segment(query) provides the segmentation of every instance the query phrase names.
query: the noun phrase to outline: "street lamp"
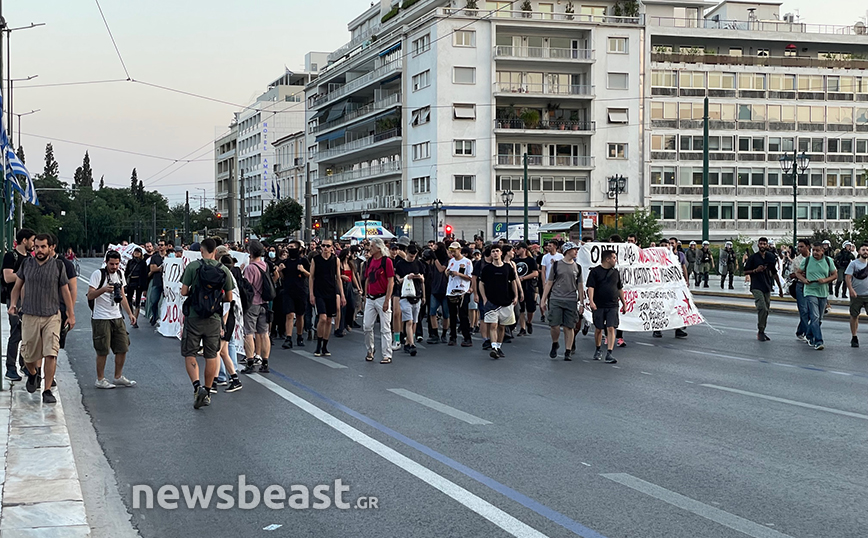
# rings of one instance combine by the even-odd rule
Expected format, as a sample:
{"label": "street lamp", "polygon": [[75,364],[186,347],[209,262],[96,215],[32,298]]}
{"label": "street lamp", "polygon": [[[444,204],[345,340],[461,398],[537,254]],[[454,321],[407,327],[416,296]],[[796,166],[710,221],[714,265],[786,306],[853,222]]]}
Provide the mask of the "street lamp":
{"label": "street lamp", "polygon": [[367,226],[368,220],[370,217],[370,213],[366,212],[365,212],[361,214],[361,216],[364,221],[364,239],[366,240],[368,239]]}
{"label": "street lamp", "polygon": [[439,212],[442,207],[443,203],[439,198],[432,201],[432,207],[434,211],[434,218],[432,224],[434,235],[434,240],[436,243],[439,239],[438,233],[439,221]]}
{"label": "street lamp", "polygon": [[[21,137],[21,117],[33,114],[41,111],[41,109],[34,109],[29,112],[21,113],[16,113],[12,112],[13,115],[18,117],[18,136]],[[10,125],[10,145],[12,142],[13,138],[11,133],[12,129]]]}
{"label": "street lamp", "polygon": [[798,239],[797,236],[797,199],[798,175],[804,174],[808,169],[810,162],[810,157],[803,153],[797,154],[795,147],[792,154],[785,154],[778,160],[783,174],[791,174],[793,183],[793,222],[794,226],[793,235],[793,248],[796,248]]}
{"label": "street lamp", "polygon": [[626,191],[626,186],[627,178],[621,175],[617,175],[608,178],[608,195],[610,198],[614,197],[615,203],[615,230],[617,233],[619,226],[619,195]]}
{"label": "street lamp", "polygon": [[506,209],[506,240],[509,241],[509,207],[512,202],[514,198],[514,192],[510,190],[506,190],[501,193],[501,199]]}

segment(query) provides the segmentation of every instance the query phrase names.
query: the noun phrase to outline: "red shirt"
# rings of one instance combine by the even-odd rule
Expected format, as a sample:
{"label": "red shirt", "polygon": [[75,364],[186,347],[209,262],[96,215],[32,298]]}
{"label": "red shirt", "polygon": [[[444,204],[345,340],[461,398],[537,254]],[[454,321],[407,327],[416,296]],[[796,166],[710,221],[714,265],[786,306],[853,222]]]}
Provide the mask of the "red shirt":
{"label": "red shirt", "polygon": [[389,282],[394,279],[394,270],[391,258],[384,256],[377,260],[372,258],[368,263],[365,272],[365,277],[367,284],[367,295],[384,295],[387,290]]}

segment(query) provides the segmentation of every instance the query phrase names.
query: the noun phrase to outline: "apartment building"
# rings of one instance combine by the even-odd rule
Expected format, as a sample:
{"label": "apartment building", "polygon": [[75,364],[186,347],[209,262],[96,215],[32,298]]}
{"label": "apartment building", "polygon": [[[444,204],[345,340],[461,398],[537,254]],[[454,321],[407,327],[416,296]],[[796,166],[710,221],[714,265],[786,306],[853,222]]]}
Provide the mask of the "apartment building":
{"label": "apartment building", "polygon": [[[702,221],[703,100],[709,99],[710,134],[709,138],[710,238],[721,240],[739,235],[779,237],[792,237],[794,210],[801,230],[848,228],[852,219],[868,213],[868,184],[865,173],[868,161],[868,41],[864,25],[838,26],[814,25],[799,21],[778,2],[726,1],[711,7],[705,2],[645,0],[645,20],[650,44],[645,58],[649,76],[645,87],[648,115],[646,173],[651,187],[645,204],[661,219],[665,233],[696,240],[701,235]],[[797,180],[798,205],[793,208],[793,178],[778,164],[782,154],[797,152],[810,156],[810,167]]]}
{"label": "apartment building", "polygon": [[276,140],[273,144],[275,148],[275,158],[274,171],[276,175],[276,193],[280,199],[287,198],[292,198],[304,206],[306,173],[305,154],[307,145],[305,131],[301,130]]}
{"label": "apartment building", "polygon": [[239,192],[238,182],[237,153],[237,136],[238,126],[234,122],[227,133],[215,140],[215,179],[216,209],[222,216],[222,224],[218,232],[226,235],[230,240],[234,241],[240,239],[233,234],[239,226],[238,217],[238,200],[233,194]]}
{"label": "apartment building", "polygon": [[[524,208],[524,157],[527,153],[529,219],[534,223],[579,220],[582,211],[595,211],[611,221],[615,201],[609,196],[608,178],[617,175],[628,179],[619,201],[622,207],[640,207],[648,197],[643,161],[642,68],[646,53],[641,15],[636,2],[627,14],[613,2],[532,2],[525,3],[428,0],[398,3],[382,0],[349,23],[351,41],[330,55],[330,63],[306,90],[311,113],[307,127],[312,180],[317,198],[313,215],[329,219],[328,229],[342,233],[365,214],[399,234],[407,234],[418,240],[430,239],[448,223],[459,237],[492,236],[493,229],[507,220],[501,192],[514,192],[509,221],[518,224]],[[434,212],[435,200],[443,204]]]}

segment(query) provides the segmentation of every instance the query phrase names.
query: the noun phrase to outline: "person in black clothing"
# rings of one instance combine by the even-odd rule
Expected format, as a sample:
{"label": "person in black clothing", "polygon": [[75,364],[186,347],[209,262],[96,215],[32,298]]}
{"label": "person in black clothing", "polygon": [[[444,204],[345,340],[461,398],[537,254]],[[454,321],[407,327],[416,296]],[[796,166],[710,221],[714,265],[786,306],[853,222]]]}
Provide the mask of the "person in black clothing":
{"label": "person in black clothing", "polygon": [[322,253],[312,259],[309,280],[309,298],[310,304],[316,307],[318,319],[317,326],[317,345],[314,356],[330,356],[327,346],[331,332],[332,318],[337,317],[338,309],[346,304],[338,268],[337,257],[334,253],[334,244],[329,238],[321,243]]}
{"label": "person in black clothing", "polygon": [[307,303],[306,299],[307,283],[310,272],[310,263],[307,258],[301,255],[300,241],[292,240],[287,251],[287,257],[278,267],[281,272],[283,288],[283,301],[285,316],[285,338],[282,348],[287,349],[292,348],[292,327],[296,327],[296,344],[299,348],[304,346],[303,328],[305,311]]}
{"label": "person in black clothing", "polygon": [[[23,262],[33,249],[36,234],[31,228],[21,228],[16,235],[17,246],[4,256],[2,265],[3,271],[3,301],[8,307],[12,289],[16,280],[16,273]],[[9,314],[10,332],[7,344],[6,365],[6,372],[5,377],[13,381],[21,381],[22,377],[17,371],[18,353],[21,340],[21,319],[19,314],[13,315]]]}
{"label": "person in black clothing", "polygon": [[127,283],[127,300],[134,314],[134,320],[131,324],[131,327],[138,328],[137,320],[140,312],[142,295],[147,290],[148,280],[148,268],[145,262],[141,248],[136,248],[133,252],[133,256],[127,263],[124,274],[124,277]]}
{"label": "person in black clothing", "polygon": [[[417,352],[415,341],[416,325],[419,321],[421,310],[424,303],[424,275],[426,271],[425,266],[417,257],[419,248],[414,244],[410,244],[406,249],[406,257],[396,257],[395,270],[396,280],[399,286],[397,294],[400,298],[401,320],[404,326],[405,343],[403,349],[413,357]],[[414,294],[404,294],[404,281],[410,279],[413,284]]]}
{"label": "person in black clothing", "polygon": [[834,292],[836,297],[838,297],[841,291],[841,298],[847,298],[847,287],[844,280],[845,276],[845,271],[852,261],[856,259],[856,255],[854,253],[854,245],[849,241],[845,241],[842,247],[833,260],[838,271],[838,278],[835,284]]}
{"label": "person in black clothing", "polygon": [[150,286],[148,290],[148,308],[147,315],[150,325],[154,326],[157,322],[160,314],[159,309],[160,298],[163,292],[163,258],[168,255],[170,247],[174,251],[174,245],[170,242],[160,240],[155,251],[151,256],[148,262],[149,266],[149,270]]}
{"label": "person in black clothing", "polygon": [[614,250],[604,250],[601,255],[601,264],[590,270],[586,285],[595,328],[595,339],[596,349],[593,360],[601,360],[602,356],[601,350],[603,331],[607,332],[607,354],[604,362],[612,364],[617,362],[612,354],[615,343],[615,331],[619,324],[619,301],[622,313],[625,303],[623,285],[619,271],[614,267],[617,263],[617,256]]}
{"label": "person in black clothing", "polygon": [[516,248],[516,256],[513,261],[516,267],[520,284],[523,289],[523,299],[520,303],[520,316],[519,321],[520,329],[518,336],[533,333],[533,316],[536,310],[536,282],[539,272],[537,264],[535,260],[528,252],[528,248],[526,243],[519,243]]}
{"label": "person in black clothing", "polygon": [[772,284],[776,281],[779,291],[780,298],[784,296],[779,275],[776,268],[776,256],[770,251],[767,238],[761,237],[758,241],[758,251],[748,258],[744,266],[745,274],[750,276],[750,288],[755,300],[758,318],[758,329],[757,340],[766,342],[771,340],[765,333],[770,306]]}
{"label": "person in black clothing", "polygon": [[515,323],[515,317],[514,308],[519,298],[518,280],[516,273],[511,264],[504,264],[501,258],[501,249],[493,245],[490,249],[491,262],[485,265],[477,281],[481,303],[486,305],[483,321],[488,327],[488,335],[491,341],[491,347],[490,356],[495,359],[503,358],[502,344],[505,332],[505,327]]}
{"label": "person in black clothing", "polygon": [[[51,257],[59,260],[63,263],[69,283],[67,284],[73,303],[75,302],[77,295],[77,279],[78,273],[73,262],[61,255],[57,254],[57,236],[50,234],[53,243],[49,245]],[[64,350],[67,335],[69,330],[67,323],[68,315],[68,310],[67,306],[61,298],[59,306],[61,317],[61,329],[59,337],[60,348]],[[74,311],[74,304],[68,309]]]}
{"label": "person in black clothing", "polygon": [[[447,343],[447,333],[449,326],[450,314],[446,296],[448,280],[445,270],[449,262],[449,257],[445,245],[441,242],[436,244],[429,266],[428,279],[431,284],[431,294],[429,302],[429,335],[428,344]],[[442,321],[442,327],[438,327],[442,332],[438,335],[437,313],[439,309]]]}
{"label": "person in black clothing", "polygon": [[474,299],[477,304],[478,315],[480,327],[479,332],[483,338],[482,349],[485,350],[491,349],[491,341],[488,324],[484,322],[486,310],[485,305],[479,293],[479,279],[485,266],[491,262],[491,252],[492,246],[483,247],[481,258],[473,262],[473,270],[471,291],[474,295]]}

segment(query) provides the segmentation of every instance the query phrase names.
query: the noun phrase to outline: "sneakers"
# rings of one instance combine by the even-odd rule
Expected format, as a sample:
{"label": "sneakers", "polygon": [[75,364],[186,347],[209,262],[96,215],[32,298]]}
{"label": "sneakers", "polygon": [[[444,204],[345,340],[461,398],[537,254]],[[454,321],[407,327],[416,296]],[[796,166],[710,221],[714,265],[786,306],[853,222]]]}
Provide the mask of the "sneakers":
{"label": "sneakers", "polygon": [[423,340],[424,339],[422,335],[420,334],[416,336],[416,341],[417,343],[421,343]]}
{"label": "sneakers", "polygon": [[590,327],[590,325],[586,323],[583,322],[581,332],[583,336],[586,336],[588,334]]}
{"label": "sneakers", "polygon": [[38,374],[30,374],[29,371],[25,370],[27,376],[26,389],[30,394],[35,393],[37,388],[39,379]]}
{"label": "sneakers", "polygon": [[[446,344],[448,342],[447,337],[445,334],[440,337],[440,343]],[[453,343],[452,345],[454,345]]]}
{"label": "sneakers", "polygon": [[[807,342],[808,341],[807,337],[803,334],[801,335],[796,335],[796,339],[799,341],[803,342]],[[852,337],[855,338],[857,337]],[[852,340],[851,343],[852,345]],[[859,346],[854,346],[857,347]]]}
{"label": "sneakers", "polygon": [[229,383],[229,384],[225,390],[225,392],[229,393],[237,391],[242,389],[242,385],[240,381],[236,379],[232,379]]}
{"label": "sneakers", "polygon": [[304,347],[305,345],[303,337],[299,336],[297,339],[296,344],[297,347]]}
{"label": "sneakers", "polygon": [[226,380],[219,380],[215,379],[214,383],[218,386],[226,386],[228,385],[228,381]]}
{"label": "sneakers", "polygon": [[217,390],[216,386],[212,386],[209,390],[209,394],[217,394],[218,392],[218,388]]}
{"label": "sneakers", "polygon": [[618,338],[616,343],[618,347],[626,347],[626,343],[624,339],[622,338]]}
{"label": "sneakers", "polygon": [[12,381],[20,381],[23,379],[22,378],[18,372],[14,368],[12,369],[7,369],[5,376],[8,379]]}
{"label": "sneakers", "polygon": [[525,329],[521,329],[517,334],[516,336],[519,337],[525,336],[528,334],[526,330]]}
{"label": "sneakers", "polygon": [[410,346],[409,351],[410,356],[415,357],[417,354],[417,349],[415,345],[411,345],[413,346]]}
{"label": "sneakers", "polygon": [[322,349],[321,352],[321,356],[327,357],[332,355],[325,345]]}
{"label": "sneakers", "polygon": [[210,405],[210,396],[208,392],[204,387],[200,387],[194,395],[194,409],[198,409],[204,406]]}
{"label": "sneakers", "polygon": [[48,404],[53,404],[57,402],[57,401],[56,397],[52,394],[51,390],[47,390],[42,393],[42,399],[43,403]]}
{"label": "sneakers", "polygon": [[653,331],[652,336],[655,338],[662,338],[662,332],[660,331]]}
{"label": "sneakers", "polygon": [[449,338],[448,343],[449,346],[455,346],[457,342],[456,338]]}
{"label": "sneakers", "polygon": [[611,352],[608,352],[604,361],[605,363],[609,364],[613,364],[617,363],[617,360],[612,356]]}
{"label": "sneakers", "polygon": [[859,346],[858,336],[853,336],[850,343],[851,347],[856,348],[860,347]]}
{"label": "sneakers", "polygon": [[492,346],[491,343],[490,339],[485,339],[482,344],[482,349],[485,350],[490,350]]}
{"label": "sneakers", "polygon": [[431,335],[426,341],[427,344],[431,345],[435,345],[440,343],[440,338],[435,335]]}
{"label": "sneakers", "polygon": [[248,359],[246,365],[240,372],[241,373],[247,375],[254,373],[255,373],[255,361],[251,359]]}
{"label": "sneakers", "polygon": [[564,353],[564,361],[572,361],[571,356],[571,352],[570,350],[566,350]]}
{"label": "sneakers", "polygon": [[676,329],[675,332],[675,337],[678,338],[687,338],[688,334],[685,330],[681,329]]}
{"label": "sneakers", "polygon": [[323,353],[321,347],[322,346],[317,346],[317,347],[313,354],[314,354],[315,357],[319,357],[323,355]]}
{"label": "sneakers", "polygon": [[129,379],[122,375],[118,378],[114,378],[114,385],[122,387],[135,387],[137,382]]}
{"label": "sneakers", "polygon": [[259,366],[258,373],[270,373],[270,370],[268,365],[267,362],[263,362],[263,363],[260,367]]}
{"label": "sneakers", "polygon": [[527,323],[526,326],[527,334],[533,334],[533,326],[531,323]]}
{"label": "sneakers", "polygon": [[559,347],[559,343],[557,342],[553,342],[551,348],[549,355],[552,359],[556,358]]}
{"label": "sneakers", "polygon": [[758,331],[757,336],[758,341],[771,341],[771,339],[763,332],[759,332]]}
{"label": "sneakers", "polygon": [[472,347],[473,345],[472,340],[468,338],[462,340],[461,347]]}
{"label": "sneakers", "polygon": [[[95,387],[99,389],[112,389],[116,388],[116,385],[110,382],[105,378],[96,380]],[[28,383],[29,385],[29,380]]]}
{"label": "sneakers", "polygon": [[282,349],[290,349],[293,347],[292,340],[289,336],[284,341],[282,345]]}
{"label": "sneakers", "polygon": [[821,344],[816,344],[814,347],[815,350],[823,350],[824,348],[824,344],[820,343]]}
{"label": "sneakers", "polygon": [[489,356],[493,359],[497,359],[500,357],[495,349],[491,349]]}
{"label": "sneakers", "polygon": [[602,359],[602,350],[598,349],[599,350],[596,350],[593,356],[593,360],[598,361]]}

